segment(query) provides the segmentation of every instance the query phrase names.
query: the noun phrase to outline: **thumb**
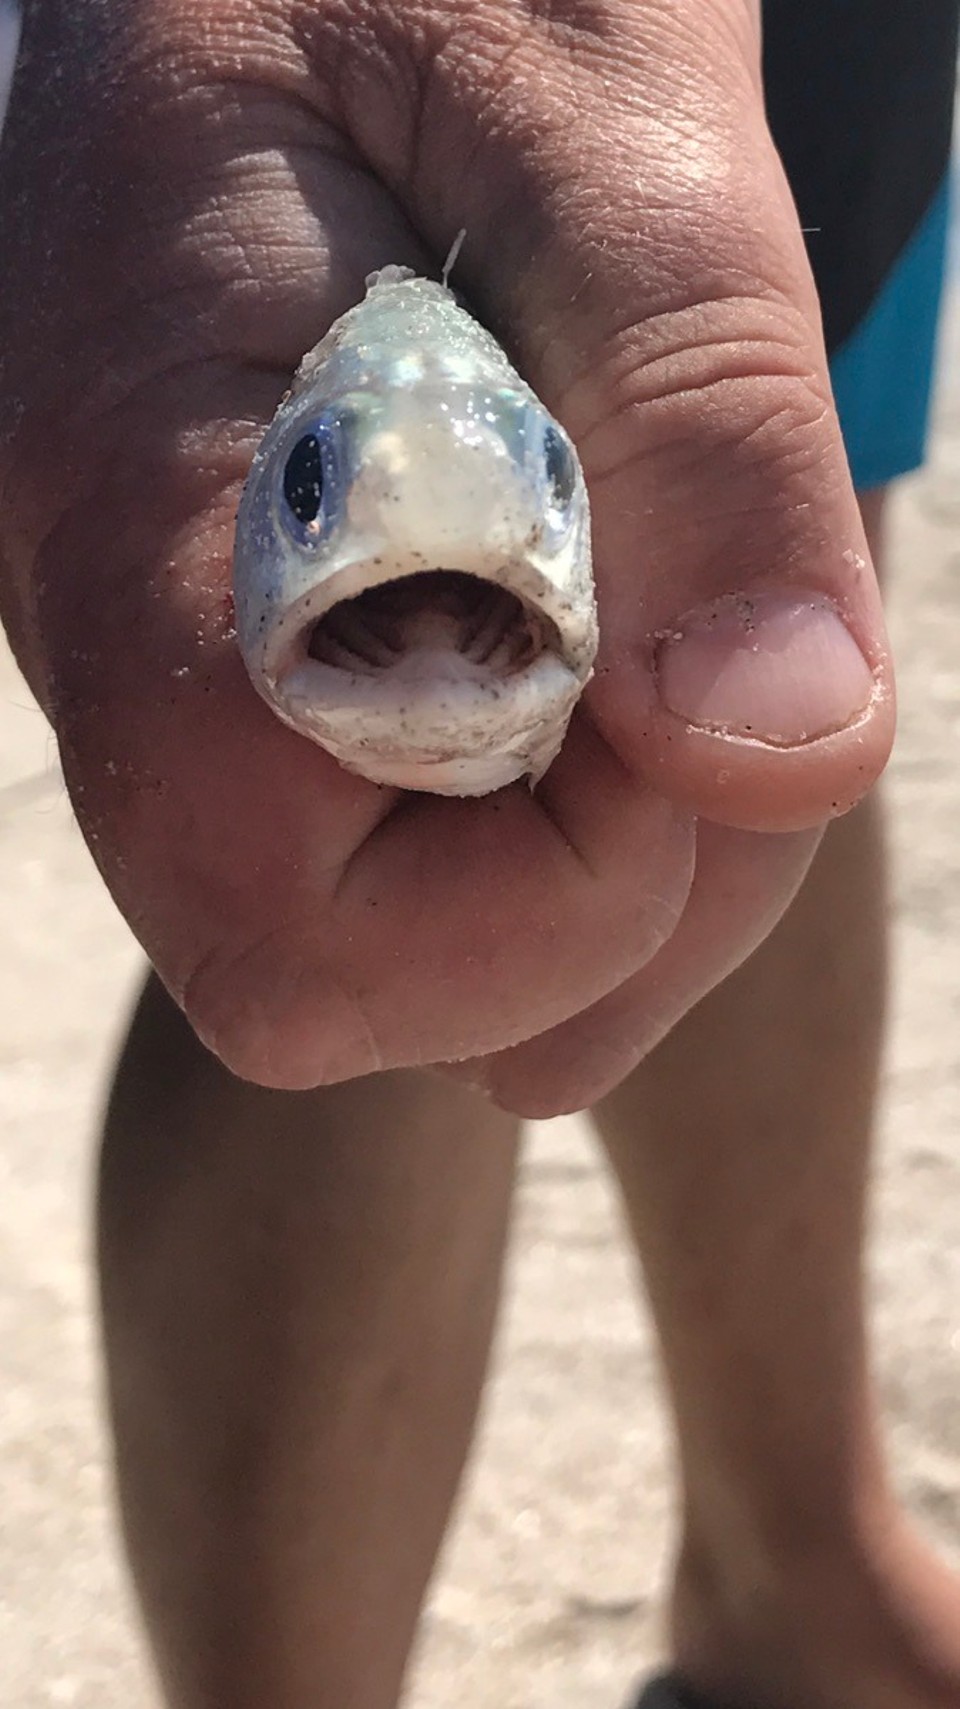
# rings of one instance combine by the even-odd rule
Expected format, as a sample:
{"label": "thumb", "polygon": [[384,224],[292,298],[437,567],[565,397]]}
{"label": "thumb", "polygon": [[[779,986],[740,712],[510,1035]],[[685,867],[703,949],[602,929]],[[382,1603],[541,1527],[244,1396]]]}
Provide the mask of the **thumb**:
{"label": "thumb", "polygon": [[418,169],[405,193],[419,222],[432,236],[467,224],[462,282],[484,313],[505,327],[523,371],[578,442],[591,493],[602,643],[588,703],[600,732],[628,765],[676,803],[738,828],[781,831],[813,826],[853,805],[888,758],[894,723],[893,679],[878,592],[833,405],[816,297],[793,204],[766,126],[755,14],[730,0],[640,7],[610,2],[566,34],[522,28],[508,8],[471,40],[469,80],[450,54],[433,60],[418,133]]}

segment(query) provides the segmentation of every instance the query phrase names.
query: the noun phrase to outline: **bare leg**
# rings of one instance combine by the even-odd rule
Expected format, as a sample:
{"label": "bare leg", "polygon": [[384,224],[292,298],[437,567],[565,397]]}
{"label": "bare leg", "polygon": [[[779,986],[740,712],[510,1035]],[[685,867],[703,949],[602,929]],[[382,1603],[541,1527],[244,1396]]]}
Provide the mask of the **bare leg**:
{"label": "bare leg", "polygon": [[513,1172],[516,1123],[460,1087],[427,1075],[393,1074],[316,1094],[275,1094],[239,1083],[207,1056],[159,988],[151,982],[135,1019],[108,1113],[101,1182],[101,1261],[106,1343],[123,1513],[134,1570],[170,1703],[178,1709],[314,1709],[319,1705],[387,1709],[396,1699],[415,1623],[469,1443],[495,1312]]}
{"label": "bare leg", "polygon": [[678,1662],[691,1680],[736,1702],[775,1709],[956,1709],[960,1704],[960,1590],[909,1534],[888,1489],[870,1393],[861,1274],[865,1197],[884,1008],[886,911],[880,806],[874,799],[830,830],[795,907],[743,970],[695,1010],[595,1114],[620,1178],[657,1318],[678,1427],[685,1527],[672,1616]]}

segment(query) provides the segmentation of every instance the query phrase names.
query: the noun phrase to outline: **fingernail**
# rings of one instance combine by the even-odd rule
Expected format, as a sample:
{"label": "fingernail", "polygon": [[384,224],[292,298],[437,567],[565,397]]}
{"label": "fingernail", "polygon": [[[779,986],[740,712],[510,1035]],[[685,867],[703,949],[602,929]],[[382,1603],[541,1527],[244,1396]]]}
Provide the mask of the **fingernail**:
{"label": "fingernail", "polygon": [[877,688],[870,667],[833,604],[822,594],[769,592],[749,596],[729,595],[694,611],[657,639],[656,667],[660,696],[667,708],[690,724],[714,732],[784,746],[795,746],[843,729],[866,710]]}

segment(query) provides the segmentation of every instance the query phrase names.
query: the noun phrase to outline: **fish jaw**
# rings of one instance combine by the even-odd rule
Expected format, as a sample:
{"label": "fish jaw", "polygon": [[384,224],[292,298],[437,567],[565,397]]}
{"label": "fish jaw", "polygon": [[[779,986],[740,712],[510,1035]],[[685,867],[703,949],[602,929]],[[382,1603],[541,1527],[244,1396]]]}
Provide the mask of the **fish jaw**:
{"label": "fish jaw", "polygon": [[420,685],[402,681],[382,684],[372,696],[364,678],[348,679],[311,661],[303,671],[289,674],[274,704],[283,719],[300,732],[311,735],[347,769],[382,785],[454,796],[482,796],[525,777],[535,784],[557,755],[582,685],[555,655],[545,654],[506,687],[495,679],[431,680]]}
{"label": "fish jaw", "polygon": [[[307,359],[257,453],[238,516],[235,581],[238,638],[253,684],[285,723],[327,748],[346,768],[379,783],[445,794],[480,796],[524,776],[536,781],[557,754],[577,699],[591,673],[597,642],[586,491],[573,448],[491,338],[436,284],[405,279],[375,285],[366,303],[348,312]],[[300,455],[314,458],[317,516],[291,523],[287,472]],[[411,294],[419,285],[426,296],[413,298],[417,340],[410,342]],[[562,471],[562,504],[557,497],[557,467]]]}

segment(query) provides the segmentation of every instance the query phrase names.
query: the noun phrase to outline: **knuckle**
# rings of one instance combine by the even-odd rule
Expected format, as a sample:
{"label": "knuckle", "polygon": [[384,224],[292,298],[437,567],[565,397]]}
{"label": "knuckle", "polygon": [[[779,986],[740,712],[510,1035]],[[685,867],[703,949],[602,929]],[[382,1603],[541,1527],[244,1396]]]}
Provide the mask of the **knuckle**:
{"label": "knuckle", "polygon": [[577,440],[587,476],[597,483],[646,458],[670,452],[685,477],[722,451],[732,473],[777,465],[785,475],[802,476],[828,463],[841,446],[827,376],[816,360],[816,346],[804,315],[792,305],[768,296],[735,294],[725,298],[689,304],[625,327],[609,339],[593,370],[578,377],[563,402],[563,415]]}

